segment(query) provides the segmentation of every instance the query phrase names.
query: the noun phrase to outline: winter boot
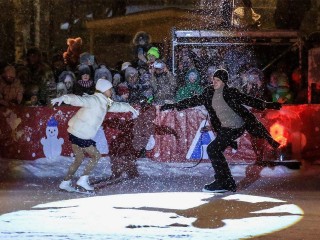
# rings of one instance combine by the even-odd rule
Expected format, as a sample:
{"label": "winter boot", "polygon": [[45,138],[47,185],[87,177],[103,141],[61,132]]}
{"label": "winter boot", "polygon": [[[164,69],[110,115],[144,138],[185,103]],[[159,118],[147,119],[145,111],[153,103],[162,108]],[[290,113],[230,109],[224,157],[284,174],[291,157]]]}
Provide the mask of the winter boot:
{"label": "winter boot", "polygon": [[88,177],[89,179],[88,175],[83,175],[85,176],[81,176],[77,182],[75,183],[79,186],[87,190],[88,191],[93,191],[94,189],[95,188],[89,185]]}
{"label": "winter boot", "polygon": [[72,192],[76,190],[71,184],[71,180],[67,180],[66,182],[65,180],[61,182],[59,186],[59,189],[70,192]]}

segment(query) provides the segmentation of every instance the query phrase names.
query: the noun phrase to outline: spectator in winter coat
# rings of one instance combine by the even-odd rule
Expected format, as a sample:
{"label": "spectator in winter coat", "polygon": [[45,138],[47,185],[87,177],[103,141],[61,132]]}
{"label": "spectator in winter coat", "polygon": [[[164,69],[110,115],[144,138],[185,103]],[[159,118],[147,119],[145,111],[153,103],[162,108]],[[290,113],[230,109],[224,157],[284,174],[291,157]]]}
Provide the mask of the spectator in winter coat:
{"label": "spectator in winter coat", "polygon": [[147,55],[148,63],[147,61],[149,71],[150,73],[152,72],[154,67],[153,66],[154,62],[160,58],[160,56],[159,49],[155,47],[152,47],[148,50]]}
{"label": "spectator in winter coat", "polygon": [[120,71],[124,80],[125,77],[125,71],[127,67],[132,67],[132,66],[131,62],[124,62],[121,64],[121,68]]}
{"label": "spectator in winter coat", "polygon": [[137,67],[136,69],[138,72],[138,78],[140,79],[142,75],[146,74],[144,73],[149,73],[150,75],[150,72],[148,66],[140,66],[142,67]]}
{"label": "spectator in winter coat", "polygon": [[37,98],[38,98],[38,102],[42,105],[46,105],[50,103],[50,99],[56,94],[56,86],[55,82],[54,75],[50,66],[46,64],[42,61],[42,57],[41,52],[38,48],[34,47],[28,49],[27,54],[27,65],[26,65],[29,70],[30,74],[30,78],[32,81],[31,85],[37,85],[39,90]]}
{"label": "spectator in winter coat", "polygon": [[[118,96],[115,90],[121,79],[117,80],[116,77],[114,79],[111,72],[106,66],[107,65],[101,64],[95,71],[94,78],[94,82],[96,83],[98,79],[105,79],[111,82],[113,86],[112,91],[113,91],[112,96],[112,98],[114,101],[127,102],[122,100],[122,98]],[[120,78],[120,75],[118,74],[119,75],[118,77]]]}
{"label": "spectator in winter coat", "polygon": [[207,48],[201,48],[198,53],[194,61],[195,66],[198,71],[200,75],[200,79],[202,80],[206,78],[207,71],[208,67],[215,64],[215,58],[213,58],[210,56]]}
{"label": "spectator in winter coat", "polygon": [[57,97],[59,97],[66,94],[72,94],[74,91],[74,87],[76,79],[74,73],[71,71],[64,71],[60,74],[59,79],[59,81],[57,85]]}
{"label": "spectator in winter coat", "polygon": [[142,95],[141,87],[139,83],[139,78],[138,71],[135,69],[137,68],[129,67],[125,69],[125,78],[129,91],[129,93],[128,102],[134,104],[138,104],[140,101]]}
{"label": "spectator in winter coat", "polygon": [[285,103],[292,103],[293,101],[293,95],[290,89],[289,82],[287,75],[282,71],[280,70],[281,71],[276,71],[271,73],[269,82],[267,85],[268,92],[271,97],[272,101],[276,102]]}
{"label": "spectator in winter coat", "polygon": [[16,75],[22,85],[23,85],[24,91],[22,103],[25,105],[30,106],[39,106],[41,105],[38,100],[39,94],[39,86],[32,81],[31,76],[31,75],[28,68],[20,63],[17,63],[15,67],[16,69]]}
{"label": "spectator in winter coat", "polygon": [[185,79],[186,83],[184,87],[179,88],[176,97],[176,101],[179,101],[193,96],[199,94],[201,94],[203,90],[203,88],[200,84],[200,76],[198,71],[194,69],[192,69],[188,71],[185,77]]}
{"label": "spectator in winter coat", "polygon": [[111,82],[112,84],[113,80],[112,75],[110,70],[105,66],[107,65],[102,65],[104,64],[101,65],[95,70],[94,75],[94,82],[96,83],[98,79],[101,79],[102,78],[107,80]]}
{"label": "spectator in winter coat", "polygon": [[259,98],[264,100],[268,100],[268,95],[266,86],[263,72],[260,69],[256,68],[251,68],[246,71],[245,71],[241,74],[242,90],[242,91],[248,95]]}
{"label": "spectator in winter coat", "polygon": [[41,103],[39,101],[39,97],[38,99],[39,93],[39,86],[35,84],[31,84],[33,85],[28,86],[24,94],[24,105],[29,106],[41,106]]}
{"label": "spectator in winter coat", "polygon": [[113,68],[111,72],[112,76],[112,83],[114,87],[115,87],[123,81],[124,81],[120,72],[114,69]]}
{"label": "spectator in winter coat", "polygon": [[272,72],[270,76],[269,82],[268,82],[266,87],[267,87],[268,96],[268,100],[273,101],[272,98],[273,94],[275,93],[278,86],[278,79],[277,77],[278,73],[276,72]]}
{"label": "spectator in winter coat", "polygon": [[75,160],[69,168],[68,172],[64,179],[59,186],[60,189],[67,191],[75,191],[71,184],[71,180],[77,170],[84,160],[84,153],[89,154],[91,158],[82,175],[79,179],[76,184],[81,187],[89,191],[95,190],[89,183],[88,178],[90,173],[97,163],[101,156],[96,147],[96,142],[92,140],[95,136],[104,119],[107,112],[132,112],[133,116],[137,118],[137,111],[128,104],[124,103],[119,103],[111,101],[112,90],[111,92],[112,84],[107,80],[103,79],[99,79],[95,87],[96,87],[97,92],[92,95],[80,96],[72,94],[65,95],[54,99],[51,101],[52,105],[58,104],[59,107],[62,102],[75,106],[81,107],[75,115],[69,120],[68,125],[69,140],[72,142],[72,149],[75,156]]}
{"label": "spectator in winter coat", "polygon": [[42,95],[44,100],[45,98],[45,103],[48,104],[50,104],[51,99],[55,98],[56,97],[57,89],[57,84],[56,82],[52,71],[46,71],[43,77],[43,84],[40,89],[43,95]]}
{"label": "spectator in winter coat", "polygon": [[116,92],[117,96],[116,98],[117,100],[115,101],[122,102],[128,102],[130,91],[129,93],[129,88],[127,83],[125,82],[121,82],[123,83],[118,84],[118,86],[116,86]]}
{"label": "spectator in winter coat", "polygon": [[173,75],[167,68],[164,62],[160,60],[159,60],[155,62],[154,67],[154,72],[152,73],[151,84],[154,91],[154,96],[156,105],[157,104],[169,103],[173,103],[175,99],[176,90],[177,86],[176,81]]}
{"label": "spectator in winter coat", "polygon": [[[216,192],[236,191],[236,184],[232,176],[227,162],[223,154],[227,147],[238,148],[235,140],[241,136],[246,129],[251,134],[260,138],[265,138],[272,147],[277,148],[281,145],[273,139],[267,130],[246,107],[247,106],[263,110],[267,108],[272,109],[281,109],[281,103],[266,102],[242,93],[234,88],[229,88],[227,84],[229,79],[228,72],[223,69],[218,69],[214,74],[212,78],[212,85],[208,86],[201,95],[194,96],[173,104],[165,104],[159,110],[175,109],[180,110],[197,106],[204,105],[208,112],[212,128],[216,134],[216,138],[207,146],[207,152],[215,173],[215,181],[205,185],[203,191]],[[206,126],[202,131],[207,131]]]}
{"label": "spectator in winter coat", "polygon": [[138,66],[148,65],[147,64],[147,51],[150,49],[151,45],[151,36],[147,33],[143,31],[140,31],[136,33],[132,41],[134,46],[135,64],[133,65]]}
{"label": "spectator in winter coat", "polygon": [[74,94],[82,96],[82,95],[87,94],[92,95],[95,91],[95,86],[94,82],[91,78],[91,72],[90,67],[84,64],[82,64],[78,66],[78,72],[77,70],[78,76],[79,81],[76,81],[74,88]]}
{"label": "spectator in winter coat", "polygon": [[151,80],[152,76],[150,73],[146,72],[145,73],[141,75],[139,82],[141,89],[141,94],[149,99],[153,99],[154,97],[153,89],[151,84]]}
{"label": "spectator in winter coat", "polygon": [[283,73],[279,75],[278,74],[277,88],[275,92],[272,96],[274,102],[276,101],[284,104],[288,104],[293,102],[293,95],[290,89],[289,81],[287,76]]}
{"label": "spectator in winter coat", "polygon": [[183,47],[179,53],[178,51],[177,65],[176,80],[177,84],[177,88],[180,88],[184,86],[185,84],[185,77],[187,72],[191,69],[196,69],[196,68],[194,60],[197,57],[195,53],[187,47]]}
{"label": "spectator in winter coat", "polygon": [[60,76],[62,72],[67,70],[64,61],[62,54],[56,53],[58,54],[53,55],[51,61],[51,66],[54,76],[56,82],[58,83],[59,81],[59,76]]}
{"label": "spectator in winter coat", "polygon": [[15,105],[21,104],[23,97],[24,89],[19,79],[16,78],[16,71],[14,66],[9,65],[4,68],[4,71],[0,78],[0,105],[6,106]]}
{"label": "spectator in winter coat", "polygon": [[84,53],[81,53],[79,57],[80,65],[83,64],[87,65],[88,67],[89,65],[90,70],[92,75],[91,76],[92,80],[94,78],[93,74],[94,74],[96,69],[98,68],[98,64],[97,64],[95,56],[87,52],[82,52]]}

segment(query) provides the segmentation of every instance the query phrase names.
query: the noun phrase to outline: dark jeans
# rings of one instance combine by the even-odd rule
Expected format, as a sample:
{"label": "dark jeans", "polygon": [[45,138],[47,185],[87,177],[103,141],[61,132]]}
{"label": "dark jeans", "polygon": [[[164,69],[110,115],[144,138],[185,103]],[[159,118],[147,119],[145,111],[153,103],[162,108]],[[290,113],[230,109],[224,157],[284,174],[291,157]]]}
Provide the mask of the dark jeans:
{"label": "dark jeans", "polygon": [[207,149],[207,153],[212,164],[213,168],[215,172],[215,179],[218,181],[224,181],[229,179],[232,178],[231,172],[225,157],[224,157],[223,153],[228,146],[235,140],[241,136],[244,132],[244,125],[243,127],[235,129],[229,128],[221,128],[221,129],[217,134],[216,138],[208,145]]}

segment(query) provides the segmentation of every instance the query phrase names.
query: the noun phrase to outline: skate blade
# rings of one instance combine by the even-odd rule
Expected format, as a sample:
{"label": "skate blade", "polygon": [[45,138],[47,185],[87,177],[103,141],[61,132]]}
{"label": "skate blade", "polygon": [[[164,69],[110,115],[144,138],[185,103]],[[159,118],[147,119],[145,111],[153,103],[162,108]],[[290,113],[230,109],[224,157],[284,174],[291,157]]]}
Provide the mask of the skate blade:
{"label": "skate blade", "polygon": [[227,190],[215,190],[211,191],[203,188],[202,191],[202,192],[213,193],[225,193],[229,191]]}
{"label": "skate blade", "polygon": [[98,184],[102,182],[106,182],[110,180],[111,179],[110,175],[109,177],[101,177],[94,180],[90,181],[90,185],[94,185]]}
{"label": "skate blade", "polygon": [[86,191],[82,190],[84,191],[74,188],[76,189],[72,190],[59,189],[60,192],[69,193],[75,193],[89,195],[95,195],[95,192],[94,191],[90,191],[84,190]]}
{"label": "skate blade", "polygon": [[86,190],[86,189],[82,187],[77,185],[77,187],[75,188],[78,193],[81,193],[91,195],[95,195],[96,193],[95,189],[93,190]]}
{"label": "skate blade", "polygon": [[101,189],[105,187],[113,185],[118,184],[127,180],[128,180],[128,179],[124,177],[120,177],[118,178],[110,178],[105,181],[102,181],[94,185],[94,188],[97,190]]}

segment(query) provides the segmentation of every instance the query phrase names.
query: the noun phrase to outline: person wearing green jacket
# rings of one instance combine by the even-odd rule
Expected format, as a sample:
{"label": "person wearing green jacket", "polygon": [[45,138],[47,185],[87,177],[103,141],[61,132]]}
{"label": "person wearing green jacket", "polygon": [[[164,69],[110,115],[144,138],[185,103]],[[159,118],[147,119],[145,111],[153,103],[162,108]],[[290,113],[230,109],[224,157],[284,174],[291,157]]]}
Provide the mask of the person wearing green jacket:
{"label": "person wearing green jacket", "polygon": [[185,80],[185,85],[179,89],[176,95],[176,101],[180,101],[186,98],[192,97],[192,96],[200,94],[203,92],[203,88],[200,84],[200,76],[199,72],[195,69],[191,69],[186,73]]}

